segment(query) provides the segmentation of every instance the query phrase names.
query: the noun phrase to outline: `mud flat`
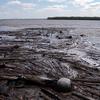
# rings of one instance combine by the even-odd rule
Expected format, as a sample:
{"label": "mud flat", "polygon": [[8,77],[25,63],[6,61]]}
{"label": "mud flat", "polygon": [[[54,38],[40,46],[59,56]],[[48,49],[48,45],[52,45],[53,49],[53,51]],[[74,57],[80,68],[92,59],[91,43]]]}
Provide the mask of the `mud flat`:
{"label": "mud flat", "polygon": [[[70,28],[24,28],[26,29],[22,29],[14,31],[1,31],[0,34],[0,99],[3,100],[84,100],[99,100],[100,98],[100,52],[92,43],[87,40],[87,36],[83,34],[69,33]],[[61,77],[69,78],[72,82],[72,87],[71,91],[65,93],[57,91],[56,83],[58,79],[63,78]],[[45,82],[42,80],[46,80]]]}

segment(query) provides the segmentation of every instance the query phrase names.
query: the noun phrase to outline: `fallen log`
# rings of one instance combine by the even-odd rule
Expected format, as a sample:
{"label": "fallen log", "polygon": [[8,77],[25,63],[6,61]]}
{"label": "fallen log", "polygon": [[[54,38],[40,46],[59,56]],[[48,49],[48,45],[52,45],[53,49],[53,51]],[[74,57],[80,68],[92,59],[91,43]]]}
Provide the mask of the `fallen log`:
{"label": "fallen log", "polygon": [[20,62],[31,61],[35,59],[29,59],[17,58],[4,58],[0,59],[0,61],[4,62],[7,61],[18,61]]}
{"label": "fallen log", "polygon": [[[26,75],[22,76],[0,76],[0,80],[8,80],[8,84],[12,84],[12,81],[15,85],[15,87],[23,86],[22,87],[25,85],[35,85],[35,84],[46,87],[49,87],[55,90],[55,91],[62,92],[69,92],[73,89],[72,88],[71,80],[67,78],[61,78],[57,80],[52,79],[44,77],[33,75]],[[19,86],[16,86],[16,84],[19,84]]]}
{"label": "fallen log", "polygon": [[94,91],[92,91],[88,89],[87,89],[84,91],[91,93],[92,94],[100,97],[100,93],[97,93],[99,92],[100,92],[100,91],[96,92],[98,91],[92,90]]}
{"label": "fallen log", "polygon": [[72,96],[73,95],[85,100],[96,100],[93,98],[89,97],[77,92],[72,92]]}
{"label": "fallen log", "polygon": [[9,80],[7,81],[11,80],[15,80],[19,78],[16,76],[0,76],[0,80]]}
{"label": "fallen log", "polygon": [[13,51],[11,50],[16,49],[20,47],[17,45],[0,45],[0,51],[4,50],[5,51]]}
{"label": "fallen log", "polygon": [[73,81],[85,82],[92,83],[100,83],[100,78],[96,79],[92,78],[94,79],[90,78],[92,79],[88,78],[90,79],[86,78],[88,79],[73,79]]}
{"label": "fallen log", "polygon": [[45,100],[50,100],[51,98],[44,93],[42,91],[41,97],[42,95]]}
{"label": "fallen log", "polygon": [[1,64],[0,66],[0,70],[2,68],[9,68],[14,69],[16,67],[14,66],[5,64]]}
{"label": "fallen log", "polygon": [[62,100],[62,99],[50,91],[42,88],[41,90],[42,92],[50,97],[52,98],[50,99],[54,98],[52,99],[58,100]]}

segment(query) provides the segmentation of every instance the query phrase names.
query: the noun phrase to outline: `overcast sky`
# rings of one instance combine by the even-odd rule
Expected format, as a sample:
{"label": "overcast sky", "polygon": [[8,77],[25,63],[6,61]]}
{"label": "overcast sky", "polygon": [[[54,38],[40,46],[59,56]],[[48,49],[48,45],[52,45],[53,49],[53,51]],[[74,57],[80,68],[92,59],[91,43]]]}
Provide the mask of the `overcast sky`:
{"label": "overcast sky", "polygon": [[100,16],[100,0],[0,0],[0,18],[6,19],[11,18],[45,18],[53,16]]}

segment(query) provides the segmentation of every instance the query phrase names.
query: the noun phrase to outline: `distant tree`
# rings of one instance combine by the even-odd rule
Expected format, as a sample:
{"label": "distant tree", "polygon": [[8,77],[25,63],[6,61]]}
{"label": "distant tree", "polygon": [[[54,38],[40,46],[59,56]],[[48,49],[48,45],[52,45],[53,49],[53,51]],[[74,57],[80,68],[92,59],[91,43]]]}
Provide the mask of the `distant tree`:
{"label": "distant tree", "polygon": [[51,20],[100,20],[100,17],[76,17],[70,16],[72,17],[49,17],[46,19]]}

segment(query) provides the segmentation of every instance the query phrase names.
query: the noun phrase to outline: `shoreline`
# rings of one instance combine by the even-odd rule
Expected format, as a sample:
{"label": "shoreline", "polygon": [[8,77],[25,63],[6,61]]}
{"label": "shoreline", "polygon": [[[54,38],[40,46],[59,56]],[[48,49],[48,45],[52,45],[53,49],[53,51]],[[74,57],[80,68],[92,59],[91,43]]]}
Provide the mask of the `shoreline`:
{"label": "shoreline", "polygon": [[[60,29],[36,28],[37,29],[31,28],[26,29],[28,28],[13,32],[1,32],[0,37],[0,81],[0,98],[7,99],[5,98],[10,98],[14,100],[21,97],[35,100],[38,99],[36,98],[41,99],[41,94],[44,100],[47,96],[49,99],[61,98],[60,100],[66,99],[67,100],[75,98],[78,100],[85,98],[85,99],[90,98],[94,100],[97,99],[99,100],[100,94],[98,94],[99,92],[100,85],[96,85],[100,82],[100,77],[99,79],[100,73],[100,51],[94,47],[92,43],[91,43],[87,40],[85,35],[81,34],[71,33],[70,32],[66,30]],[[55,81],[63,77],[67,78],[71,80],[73,84],[74,90],[72,88],[71,93],[67,91],[67,96],[63,93],[61,93],[51,86],[53,81],[55,83]],[[49,80],[51,84],[46,81],[45,85],[43,81],[44,79]],[[96,89],[90,87],[90,86],[94,87],[94,85]],[[54,80],[51,82],[49,79],[50,79]],[[14,95],[11,94],[14,93]],[[87,90],[89,91],[84,91]]]}

